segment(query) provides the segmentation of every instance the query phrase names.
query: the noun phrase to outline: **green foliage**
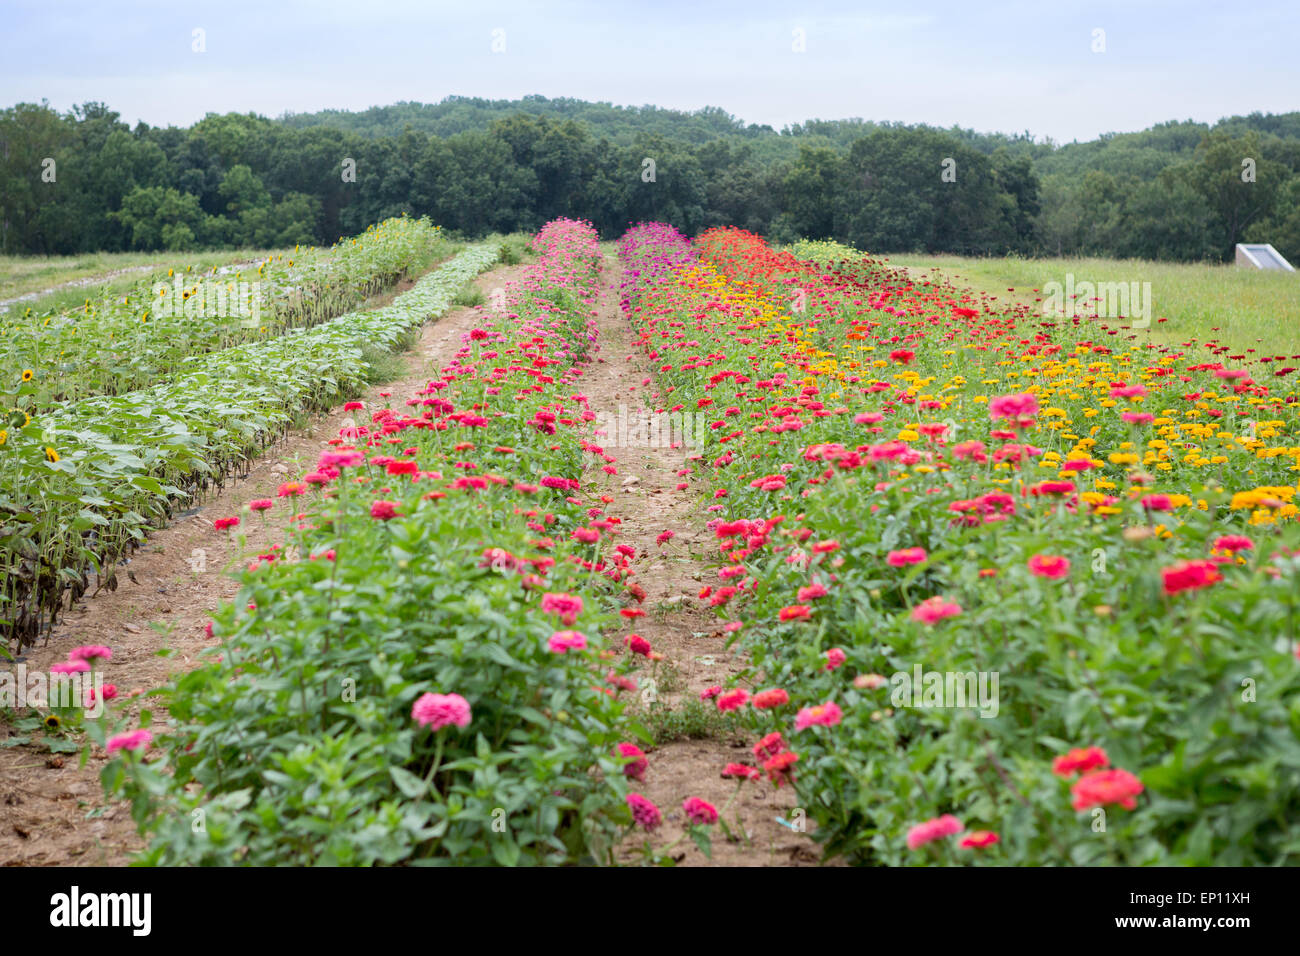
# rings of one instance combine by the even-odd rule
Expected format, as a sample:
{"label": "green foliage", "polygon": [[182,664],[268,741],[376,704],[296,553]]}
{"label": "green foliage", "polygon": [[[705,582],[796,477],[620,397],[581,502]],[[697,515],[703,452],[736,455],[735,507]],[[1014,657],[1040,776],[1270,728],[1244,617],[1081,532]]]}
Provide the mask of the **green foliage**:
{"label": "green foliage", "polygon": [[175,373],[152,387],[60,405],[36,417],[16,409],[8,413],[4,454],[0,456],[0,625],[6,638],[27,644],[56,615],[66,591],[78,597],[92,586],[91,572],[97,572],[99,586],[116,587],[113,565],[126,548],[143,539],[147,526],[162,522],[177,504],[222,481],[279,434],[300,411],[325,408],[360,389],[370,371],[362,350],[391,350],[430,316],[444,312],[466,280],[494,264],[500,249],[491,242],[467,250],[430,274],[385,308],[346,314],[309,329],[182,360]]}

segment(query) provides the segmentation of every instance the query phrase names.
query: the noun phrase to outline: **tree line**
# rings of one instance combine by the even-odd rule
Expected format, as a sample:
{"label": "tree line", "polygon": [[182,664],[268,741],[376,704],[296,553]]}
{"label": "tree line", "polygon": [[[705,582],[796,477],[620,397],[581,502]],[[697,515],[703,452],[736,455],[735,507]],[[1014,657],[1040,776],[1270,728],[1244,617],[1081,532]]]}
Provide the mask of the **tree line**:
{"label": "tree line", "polygon": [[1300,113],[1231,117],[1211,126],[1188,121],[1063,146],[1031,137],[856,120],[812,121],[778,130],[741,122],[718,108],[686,112],[541,97],[499,102],[457,97],[435,104],[404,103],[355,113],[337,111],[270,118],[249,114],[211,114],[188,128],[129,125],[103,103],[87,103],[60,114],[45,104],[20,104],[0,111],[0,253],[39,254],[328,243],[395,214],[423,215],[464,236],[536,229],[559,214],[590,219],[605,237],[618,236],[632,221],[667,220],[690,235],[712,225],[735,224],[785,243],[799,237],[831,238],[879,253],[917,251],[988,255],[1091,255],[1193,261],[1229,259],[1236,241],[1271,241],[1287,258],[1300,261]]}

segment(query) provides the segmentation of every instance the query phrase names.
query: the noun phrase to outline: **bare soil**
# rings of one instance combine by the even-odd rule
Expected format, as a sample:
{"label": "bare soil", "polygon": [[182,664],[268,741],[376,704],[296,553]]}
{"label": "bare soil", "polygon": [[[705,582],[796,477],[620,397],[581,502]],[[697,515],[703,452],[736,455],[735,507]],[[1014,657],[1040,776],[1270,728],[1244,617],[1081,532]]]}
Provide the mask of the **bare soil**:
{"label": "bare soil", "polygon": [[[656,447],[617,447],[618,442],[632,437],[596,432],[588,439],[616,459],[616,476],[603,472],[604,459],[592,455],[583,481],[596,480],[605,494],[615,499],[607,511],[622,521],[617,541],[636,548],[634,580],[647,592],[641,606],[647,613],[619,634],[609,635],[611,645],[620,645],[627,634],[640,634],[664,659],[639,671],[643,691],[647,677],[655,680],[655,701],[638,704],[643,710],[658,706],[677,710],[711,686],[722,685],[741,668],[741,660],[726,648],[725,624],[697,598],[702,583],[715,583],[705,556],[714,543],[707,529],[707,490],[680,472],[688,468],[689,447],[670,447],[666,433]],[[686,821],[681,805],[687,797],[700,797],[722,811],[737,789],[736,781],[720,777],[728,762],[755,763],[750,747],[756,742],[726,732],[719,736],[673,741],[648,752],[648,771],[638,790],[663,810],[664,823],[649,839],[657,849],[675,843],[671,852],[681,865],[757,866],[817,863],[819,850],[806,834],[793,831],[776,819],[788,819],[797,802],[790,786],[778,789],[765,781],[745,783],[724,818],[739,839],[732,843],[715,827],[710,860],[689,838],[679,841]],[[583,377],[582,388],[592,411],[618,417],[625,404],[629,423],[660,408],[642,381],[651,377],[650,360],[633,346],[633,334],[619,307],[617,260],[607,257],[595,320],[598,333],[596,363]],[[630,862],[646,838],[642,833],[626,842],[621,855]],[[664,530],[674,535],[661,545],[656,540]]]}

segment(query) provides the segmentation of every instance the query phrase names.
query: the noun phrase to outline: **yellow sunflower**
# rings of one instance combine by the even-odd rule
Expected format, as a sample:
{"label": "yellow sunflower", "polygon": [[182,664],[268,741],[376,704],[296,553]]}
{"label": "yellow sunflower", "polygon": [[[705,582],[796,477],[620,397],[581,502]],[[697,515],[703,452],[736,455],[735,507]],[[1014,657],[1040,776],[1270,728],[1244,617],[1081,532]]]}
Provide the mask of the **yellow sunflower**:
{"label": "yellow sunflower", "polygon": [[32,369],[24,369],[22,373],[22,381],[27,382],[31,381],[34,376],[34,373]]}
{"label": "yellow sunflower", "polygon": [[60,460],[60,456],[54,448],[46,446],[45,451],[47,460],[52,463],[56,463]]}

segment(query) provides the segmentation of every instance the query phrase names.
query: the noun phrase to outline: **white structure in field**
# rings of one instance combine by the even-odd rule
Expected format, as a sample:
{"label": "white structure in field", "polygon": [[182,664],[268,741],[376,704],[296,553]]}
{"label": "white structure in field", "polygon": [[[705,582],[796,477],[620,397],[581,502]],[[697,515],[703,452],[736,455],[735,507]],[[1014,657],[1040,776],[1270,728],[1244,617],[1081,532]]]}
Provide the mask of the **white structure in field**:
{"label": "white structure in field", "polygon": [[1244,244],[1238,243],[1235,248],[1235,265],[1240,266],[1252,267],[1257,269],[1295,271],[1294,267],[1270,244]]}

